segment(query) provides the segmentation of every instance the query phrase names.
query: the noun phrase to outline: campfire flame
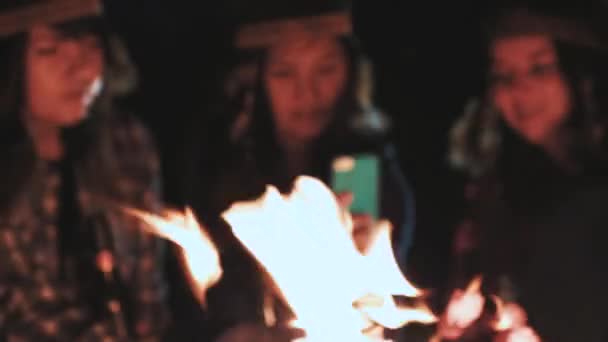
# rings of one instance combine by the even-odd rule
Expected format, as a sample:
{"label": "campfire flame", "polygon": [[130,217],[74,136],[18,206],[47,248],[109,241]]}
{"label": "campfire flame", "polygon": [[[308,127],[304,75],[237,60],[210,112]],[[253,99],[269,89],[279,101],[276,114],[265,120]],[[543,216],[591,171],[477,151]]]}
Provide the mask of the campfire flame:
{"label": "campfire flame", "polygon": [[492,328],[499,333],[497,341],[502,342],[541,342],[540,338],[532,328],[527,325],[527,315],[524,309],[516,303],[506,303],[500,298],[494,295],[492,298],[496,305],[496,320]]}
{"label": "campfire flame", "polygon": [[414,308],[399,308],[393,299],[395,295],[414,297],[421,294],[401,273],[393,256],[390,240],[390,224],[383,222],[378,224],[375,239],[365,255],[358,251],[350,233],[352,229],[352,220],[345,216],[334,195],[321,181],[307,177],[301,177],[296,180],[294,190],[289,196],[282,195],[276,188],[269,186],[263,196],[256,201],[237,203],[222,215],[229,224],[235,235],[268,272],[297,318],[292,324],[306,331],[306,341],[370,341],[363,331],[376,324],[393,329],[409,322],[433,322],[435,317],[429,309],[423,306]]}
{"label": "campfire flame", "polygon": [[[437,334],[431,338],[431,342],[436,342],[442,340],[442,338],[454,339],[458,339],[473,323],[479,319],[483,311],[485,300],[480,290],[482,281],[481,276],[477,276],[471,282],[465,290],[457,290],[453,293],[447,308],[439,324],[439,330]],[[490,324],[490,328],[497,333],[494,339],[495,342],[541,342],[541,340],[532,328],[527,325],[527,315],[524,309],[516,303],[505,303],[502,299],[497,296],[490,296],[495,303],[496,309],[495,319]]]}
{"label": "campfire flame", "polygon": [[190,208],[186,208],[185,212],[181,212],[173,210],[168,210],[161,216],[131,208],[124,208],[125,212],[138,218],[145,222],[150,233],[160,237],[171,241],[180,247],[183,265],[189,279],[191,287],[200,302],[204,304],[205,294],[207,290],[218,282],[221,277],[223,272],[221,266],[219,254],[210,237],[197,221]]}
{"label": "campfire flame", "polygon": [[430,324],[436,322],[436,317],[424,303],[418,303],[413,307],[398,307],[392,296],[401,296],[413,298],[423,296],[422,292],[411,284],[402,273],[395,258],[392,247],[391,238],[392,227],[388,221],[381,221],[373,228],[375,233],[369,248],[363,254],[370,266],[370,280],[375,282],[373,286],[376,294],[381,293],[386,294],[381,297],[373,295],[368,295],[367,300],[362,301],[368,305],[361,305],[361,300],[358,301],[360,310],[366,314],[372,321],[381,323],[382,326],[392,329],[396,329],[410,323],[417,323]]}
{"label": "campfire flame", "polygon": [[394,255],[391,240],[392,225],[387,221],[381,221],[373,228],[376,233],[374,239],[368,249],[363,254],[371,266],[370,270],[374,275],[371,280],[376,282],[373,289],[378,289],[383,293],[387,293],[409,297],[418,297],[423,293],[411,284],[402,274]]}
{"label": "campfire flame", "polygon": [[454,293],[451,299],[446,313],[448,325],[460,328],[465,328],[469,326],[481,316],[485,300],[480,291],[482,282],[482,276],[478,276],[474,278],[463,292],[458,291]]}
{"label": "campfire flame", "polygon": [[431,339],[432,342],[440,341],[444,338],[455,340],[461,337],[464,333],[466,329],[479,319],[483,311],[485,300],[481,292],[482,276],[476,276],[464,290],[458,289],[453,292],[448,303],[447,307],[440,320],[437,333]]}
{"label": "campfire flame", "polygon": [[[497,296],[492,296],[493,301],[495,302],[496,308],[496,320],[493,326],[494,330],[499,331],[505,331],[513,328],[521,324],[525,324],[525,317],[523,322],[517,322],[520,320],[516,317],[522,317],[518,309],[516,312],[514,306],[506,306],[503,300]],[[522,314],[525,315],[525,313]]]}

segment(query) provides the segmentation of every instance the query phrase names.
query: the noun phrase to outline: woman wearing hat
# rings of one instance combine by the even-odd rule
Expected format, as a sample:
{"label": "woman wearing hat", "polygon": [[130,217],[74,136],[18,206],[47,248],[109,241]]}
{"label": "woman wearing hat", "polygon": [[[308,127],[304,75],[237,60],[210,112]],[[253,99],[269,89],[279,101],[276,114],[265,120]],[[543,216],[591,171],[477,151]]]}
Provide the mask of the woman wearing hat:
{"label": "woman wearing hat", "polygon": [[[217,176],[211,178],[211,184],[197,192],[205,198],[197,202],[202,212],[212,212],[208,217],[212,217],[226,209],[232,202],[253,198],[261,194],[267,184],[276,185],[282,192],[290,192],[294,178],[301,175],[315,176],[331,186],[333,162],[337,156],[367,153],[379,158],[380,170],[378,180],[368,179],[369,184],[378,181],[379,197],[379,217],[390,219],[394,226],[394,240],[400,257],[404,256],[411,241],[413,225],[413,201],[411,191],[400,169],[393,146],[387,140],[388,120],[371,102],[371,67],[364,58],[353,36],[350,13],[344,3],[322,1],[276,2],[267,5],[255,3],[256,7],[268,12],[255,14],[256,9],[252,7],[245,24],[240,24],[235,45],[246,59],[230,80],[227,89],[239,107],[230,127],[230,153],[224,151]],[[225,276],[218,287],[210,292],[209,316],[217,322],[216,326],[228,326],[239,321],[264,321],[264,296],[258,295],[266,291],[255,274],[249,279],[243,269],[255,268],[255,264],[246,253],[240,253],[238,243],[230,242],[235,248],[223,248]],[[356,240],[364,247],[368,230],[373,220],[371,216],[355,212]],[[230,297],[235,305],[229,305],[220,299]],[[251,291],[238,292],[246,287],[252,287]],[[228,229],[219,229],[216,233],[221,235]],[[217,306],[214,306],[214,293],[217,294]]]}
{"label": "woman wearing hat", "polygon": [[529,323],[545,341],[604,341],[608,336],[603,319],[608,297],[603,290],[608,283],[605,273],[608,259],[603,245],[598,238],[608,222],[604,206],[608,193],[606,178],[606,95],[605,91],[606,63],[605,47],[595,32],[571,17],[543,15],[526,9],[512,9],[493,19],[488,40],[488,74],[486,92],[482,100],[474,103],[454,127],[452,135],[451,163],[471,178],[465,194],[471,205],[471,214],[458,229],[454,246],[457,260],[458,285],[463,286],[477,273],[482,273],[488,292],[518,303],[528,312]]}
{"label": "woman wearing hat", "polygon": [[133,86],[133,75],[125,53],[100,17],[101,5],[98,1],[67,0],[3,2],[0,20],[4,60],[0,101],[0,157],[2,166],[0,196],[0,340],[140,340],[157,340],[161,338],[167,316],[164,307],[164,283],[158,267],[161,248],[159,241],[143,232],[138,222],[123,215],[119,206],[130,206],[152,211],[159,210],[158,181],[158,161],[146,130],[130,116],[119,112],[115,100]]}

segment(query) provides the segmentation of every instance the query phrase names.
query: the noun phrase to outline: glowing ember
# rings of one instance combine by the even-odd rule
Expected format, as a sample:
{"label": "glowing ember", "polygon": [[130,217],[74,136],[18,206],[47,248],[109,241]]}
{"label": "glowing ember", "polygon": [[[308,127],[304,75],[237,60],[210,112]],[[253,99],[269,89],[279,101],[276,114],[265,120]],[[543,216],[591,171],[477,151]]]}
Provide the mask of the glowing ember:
{"label": "glowing ember", "polygon": [[509,303],[505,304],[499,297],[493,295],[493,299],[496,305],[496,314],[497,318],[495,323],[493,326],[494,330],[499,331],[503,331],[518,328],[524,327],[527,323],[527,315],[525,310],[518,305],[514,303]]}
{"label": "glowing ember", "polygon": [[524,327],[518,328],[503,332],[496,337],[495,342],[541,342],[540,338],[532,328],[526,326]]}
{"label": "glowing ember", "polygon": [[185,213],[169,210],[165,212],[164,217],[141,211],[136,209],[126,208],[125,211],[147,223],[149,231],[153,234],[171,241],[178,245],[181,249],[182,257],[182,261],[186,270],[195,294],[201,303],[204,303],[204,297],[207,290],[218,282],[222,275],[222,271],[218,252],[216,248],[208,235],[201,227],[191,210],[187,208]]}
{"label": "glowing ember", "polygon": [[[439,332],[430,340],[434,342],[443,340],[441,338],[453,339],[457,339],[461,337],[466,329],[479,319],[483,310],[485,300],[480,291],[481,283],[481,277],[477,276],[469,285],[466,290],[457,290],[453,293],[446,310],[439,324]],[[496,317],[490,326],[497,334],[493,342],[540,342],[541,340],[531,327],[527,326],[527,315],[521,306],[514,303],[504,303],[498,296],[491,296],[496,305]]]}
{"label": "glowing ember", "polygon": [[473,279],[465,291],[454,291],[450,300],[446,314],[447,318],[447,324],[450,326],[454,326],[460,328],[466,328],[480,317],[484,306],[484,298],[481,293],[480,290],[482,278],[479,276]]}
{"label": "glowing ember", "polygon": [[458,289],[453,292],[448,304],[447,308],[440,321],[439,330],[433,341],[438,340],[441,338],[456,339],[460,337],[468,327],[480,318],[483,310],[485,300],[480,291],[482,280],[481,276],[477,276],[471,282],[465,290]]}
{"label": "glowing ember", "polygon": [[496,321],[493,327],[499,333],[496,339],[497,342],[539,342],[542,340],[531,327],[527,326],[527,315],[524,309],[520,306],[514,303],[504,303],[499,297],[493,296],[493,299],[496,305]]}
{"label": "glowing ember", "polygon": [[400,272],[393,255],[390,242],[390,225],[386,222],[378,224],[375,239],[365,255],[359,253],[350,234],[352,221],[341,209],[333,193],[320,181],[306,177],[301,177],[296,180],[294,191],[289,196],[283,196],[273,187],[268,187],[266,193],[256,201],[235,204],[222,215],[230,225],[235,235],[266,269],[297,317],[297,321],[291,323],[306,330],[306,341],[369,341],[374,339],[363,331],[374,326],[374,322],[385,327],[398,327],[411,321],[428,322],[434,321],[434,317],[428,308],[399,308],[393,300],[392,295],[417,296],[420,292],[408,282]]}

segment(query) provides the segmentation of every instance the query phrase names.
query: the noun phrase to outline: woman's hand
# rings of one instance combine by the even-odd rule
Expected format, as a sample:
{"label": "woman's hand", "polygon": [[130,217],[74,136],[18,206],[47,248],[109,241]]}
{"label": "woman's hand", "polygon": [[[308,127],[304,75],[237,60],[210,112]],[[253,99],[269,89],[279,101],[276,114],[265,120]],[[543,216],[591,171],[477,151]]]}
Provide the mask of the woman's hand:
{"label": "woman's hand", "polygon": [[216,342],[291,342],[297,339],[305,336],[304,332],[299,329],[288,327],[267,327],[261,324],[249,323],[241,323],[229,329],[216,340]]}
{"label": "woman's hand", "polygon": [[[371,215],[363,214],[351,213],[353,225],[352,237],[358,250],[363,253],[369,248],[373,235],[374,220]],[[349,192],[336,194],[338,202],[344,211],[348,212],[349,208],[354,200],[353,194]]]}

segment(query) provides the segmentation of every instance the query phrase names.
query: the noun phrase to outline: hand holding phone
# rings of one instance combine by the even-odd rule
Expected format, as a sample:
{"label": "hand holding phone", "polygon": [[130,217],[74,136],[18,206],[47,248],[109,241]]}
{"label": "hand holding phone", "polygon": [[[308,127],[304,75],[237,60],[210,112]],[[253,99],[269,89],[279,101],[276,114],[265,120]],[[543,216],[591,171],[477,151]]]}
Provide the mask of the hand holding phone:
{"label": "hand holding phone", "polygon": [[378,191],[379,175],[379,165],[377,157],[373,155],[359,155],[355,156],[343,156],[335,159],[333,165],[333,173],[332,186],[342,207],[352,213],[353,225],[351,234],[357,248],[362,253],[368,249],[373,231],[374,223],[378,217],[379,213]]}
{"label": "hand holding phone", "polygon": [[348,208],[353,214],[363,214],[371,216],[373,219],[377,219],[379,215],[379,192],[380,164],[377,156],[370,154],[362,154],[351,156],[341,156],[335,159],[332,166],[332,188],[336,194],[350,194],[351,198],[351,202]]}

